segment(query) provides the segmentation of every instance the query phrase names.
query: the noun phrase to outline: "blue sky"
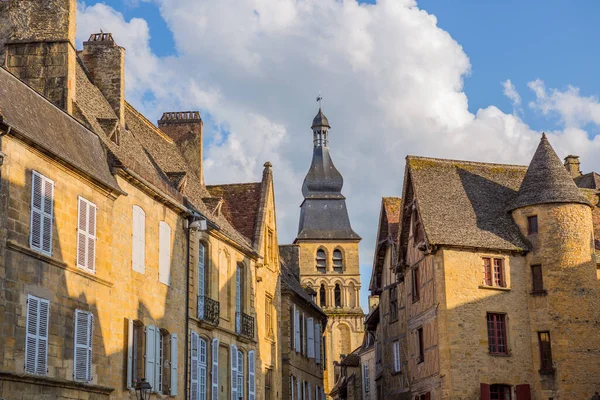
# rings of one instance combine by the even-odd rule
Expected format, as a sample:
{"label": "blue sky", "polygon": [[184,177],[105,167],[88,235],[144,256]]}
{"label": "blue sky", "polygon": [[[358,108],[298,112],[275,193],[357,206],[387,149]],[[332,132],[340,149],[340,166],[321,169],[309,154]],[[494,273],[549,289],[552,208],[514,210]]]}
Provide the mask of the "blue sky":
{"label": "blue sky", "polygon": [[[259,179],[264,161],[270,160],[274,166],[280,242],[292,242],[296,230],[301,199],[300,187],[310,161],[312,142],[309,126],[316,109],[315,94],[322,89],[326,113],[332,125],[330,140],[334,162],[345,178],[344,190],[354,230],[361,235],[362,303],[366,301],[381,196],[400,196],[406,154],[527,164],[543,130],[547,132],[559,155],[580,154],[584,170],[600,170],[600,137],[594,141],[600,122],[600,83],[595,72],[600,62],[596,41],[600,37],[599,2],[578,0],[576,7],[565,1],[472,1],[422,0],[416,5],[438,19],[436,27],[428,16],[406,6],[407,0],[385,0],[358,8],[351,0],[292,0],[103,0],[110,10],[98,5],[98,0],[84,0],[88,8],[79,14],[78,38],[101,28],[115,33],[116,42],[127,48],[127,99],[154,121],[164,110],[199,109],[205,121],[205,176],[208,183],[241,182]],[[509,79],[518,93],[509,100],[502,85]],[[520,94],[520,106],[512,106]]]}

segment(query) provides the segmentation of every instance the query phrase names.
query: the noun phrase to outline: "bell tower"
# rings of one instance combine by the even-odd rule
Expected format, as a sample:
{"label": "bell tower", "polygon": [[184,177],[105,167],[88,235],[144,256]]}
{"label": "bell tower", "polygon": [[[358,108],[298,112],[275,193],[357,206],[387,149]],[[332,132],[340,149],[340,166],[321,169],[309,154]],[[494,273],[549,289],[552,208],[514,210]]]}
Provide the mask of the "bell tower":
{"label": "bell tower", "polygon": [[317,293],[316,302],[328,315],[328,323],[324,333],[325,337],[324,349],[326,358],[325,369],[325,393],[329,392],[334,384],[333,361],[340,361],[343,355],[348,355],[362,343],[364,330],[363,325],[364,314],[360,306],[360,297],[359,244],[361,237],[352,230],[347,210],[345,199],[341,192],[343,185],[343,177],[333,164],[329,147],[329,134],[330,124],[320,107],[311,127],[313,134],[313,153],[312,162],[301,189],[304,197],[301,207],[298,233],[294,243],[299,245],[301,284],[310,287]]}

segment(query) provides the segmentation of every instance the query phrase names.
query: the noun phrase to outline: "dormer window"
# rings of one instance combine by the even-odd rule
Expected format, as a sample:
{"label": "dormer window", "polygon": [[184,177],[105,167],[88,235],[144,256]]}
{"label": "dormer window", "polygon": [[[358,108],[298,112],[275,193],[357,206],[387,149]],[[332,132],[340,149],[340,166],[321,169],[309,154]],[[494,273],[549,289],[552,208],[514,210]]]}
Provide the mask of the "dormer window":
{"label": "dormer window", "polygon": [[325,273],[326,271],[326,263],[327,259],[325,251],[326,250],[320,249],[317,250],[316,259],[316,267],[318,272]]}
{"label": "dormer window", "polygon": [[333,251],[333,268],[335,272],[342,273],[343,269],[343,256],[341,250],[337,249]]}
{"label": "dormer window", "polygon": [[528,216],[527,219],[527,229],[528,235],[538,234],[538,222],[537,215],[533,215],[535,216]]}

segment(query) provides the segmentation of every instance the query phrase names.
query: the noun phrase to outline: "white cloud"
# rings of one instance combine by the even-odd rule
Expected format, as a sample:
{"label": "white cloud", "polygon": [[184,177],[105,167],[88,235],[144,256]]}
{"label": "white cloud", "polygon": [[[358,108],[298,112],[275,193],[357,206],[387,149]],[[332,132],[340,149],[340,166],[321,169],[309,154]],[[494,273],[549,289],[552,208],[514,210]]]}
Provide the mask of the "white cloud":
{"label": "white cloud", "polygon": [[[303,177],[309,168],[312,149],[311,121],[318,108],[314,101],[319,89],[324,94],[324,110],[331,123],[330,142],[334,162],[345,178],[344,190],[354,229],[364,238],[361,247],[363,301],[365,305],[381,196],[401,196],[404,156],[411,154],[504,162],[528,163],[540,137],[515,114],[506,114],[493,105],[470,114],[462,79],[470,73],[470,61],[460,45],[438,25],[435,17],[418,8],[413,0],[380,0],[374,5],[359,5],[355,0],[155,0],[174,37],[178,55],[161,59],[150,51],[148,25],[142,20],[125,21],[121,15],[108,7],[88,0],[88,6],[80,5],[78,38],[83,38],[102,21],[104,31],[113,31],[116,41],[127,48],[127,97],[148,115],[158,117],[163,110],[198,108],[215,123],[205,125],[207,149],[205,175],[208,183],[240,181],[259,178],[265,160],[274,163],[280,240],[291,243],[296,233]],[[544,113],[558,112],[568,129],[552,132],[551,140],[560,154],[579,152],[582,156],[594,148],[579,124],[585,121],[600,123],[600,106],[594,98],[581,98],[575,88],[548,93],[541,81],[529,83],[537,97],[532,106]],[[509,79],[503,84],[505,95],[520,108],[520,97]],[[156,99],[143,102],[146,91],[153,93]]]}
{"label": "white cloud", "polygon": [[510,100],[513,106],[513,111],[520,114],[522,113],[521,102],[521,98],[518,92],[513,84],[510,79],[508,79],[502,83],[503,87],[503,92],[506,97]]}

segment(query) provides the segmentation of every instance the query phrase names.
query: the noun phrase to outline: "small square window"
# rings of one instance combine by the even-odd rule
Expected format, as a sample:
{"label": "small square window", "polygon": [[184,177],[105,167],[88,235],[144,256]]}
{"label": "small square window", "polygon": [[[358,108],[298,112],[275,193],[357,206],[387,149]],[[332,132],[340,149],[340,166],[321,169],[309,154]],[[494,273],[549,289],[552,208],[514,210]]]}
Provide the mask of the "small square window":
{"label": "small square window", "polygon": [[528,235],[538,234],[538,220],[536,215],[533,216],[528,216],[527,219],[527,227]]}

